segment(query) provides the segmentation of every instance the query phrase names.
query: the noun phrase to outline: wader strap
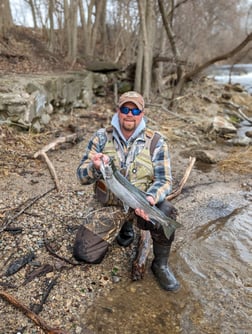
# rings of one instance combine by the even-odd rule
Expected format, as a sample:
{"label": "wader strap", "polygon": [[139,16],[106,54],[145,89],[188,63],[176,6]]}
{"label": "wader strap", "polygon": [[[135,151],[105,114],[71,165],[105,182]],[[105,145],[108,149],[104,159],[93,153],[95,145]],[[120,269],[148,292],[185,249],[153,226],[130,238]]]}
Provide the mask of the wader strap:
{"label": "wader strap", "polygon": [[151,141],[150,148],[150,154],[152,158],[154,151],[157,144],[157,143],[161,137],[162,136],[158,133],[156,131]]}

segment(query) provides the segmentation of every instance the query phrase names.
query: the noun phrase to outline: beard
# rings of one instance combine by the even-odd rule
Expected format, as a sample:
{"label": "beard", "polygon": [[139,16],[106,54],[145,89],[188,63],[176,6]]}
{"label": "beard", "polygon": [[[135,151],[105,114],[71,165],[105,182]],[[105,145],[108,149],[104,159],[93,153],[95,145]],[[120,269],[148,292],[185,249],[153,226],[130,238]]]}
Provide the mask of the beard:
{"label": "beard", "polygon": [[130,119],[126,120],[128,119],[124,119],[121,126],[122,126],[122,128],[126,131],[127,131],[131,132],[135,130],[136,126],[136,122],[134,120]]}

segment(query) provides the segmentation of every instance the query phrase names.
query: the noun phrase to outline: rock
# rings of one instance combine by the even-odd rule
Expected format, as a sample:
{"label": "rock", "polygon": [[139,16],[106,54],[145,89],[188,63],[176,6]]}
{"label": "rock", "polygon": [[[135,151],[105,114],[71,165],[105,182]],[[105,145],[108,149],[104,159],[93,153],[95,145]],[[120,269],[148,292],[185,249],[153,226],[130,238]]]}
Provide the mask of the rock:
{"label": "rock", "polygon": [[232,102],[238,106],[247,107],[244,111],[246,110],[246,114],[250,113],[251,115],[252,111],[252,96],[246,92],[242,92],[244,93],[237,93],[232,95]]}
{"label": "rock", "polygon": [[217,156],[217,152],[213,150],[196,150],[192,149],[188,151],[184,151],[182,154],[183,156],[188,158],[191,156],[196,157],[197,161],[200,161],[209,164],[215,164],[219,159]]}
{"label": "rock", "polygon": [[252,131],[247,131],[245,134],[246,136],[252,138]]}
{"label": "rock", "polygon": [[200,150],[196,150],[195,152],[194,150],[194,155],[197,159],[197,160],[201,161],[205,163],[214,164],[217,162],[216,152],[214,151]]}
{"label": "rock", "polygon": [[50,121],[50,115],[60,109],[64,112],[77,108],[85,108],[92,104],[93,100],[94,89],[97,89],[102,86],[106,87],[107,80],[106,76],[99,74],[94,74],[87,71],[83,72],[54,74],[52,75],[46,74],[38,76],[27,76],[17,75],[14,77],[7,75],[1,77],[0,90],[0,119],[21,124],[31,128],[38,132]]}
{"label": "rock", "polygon": [[252,139],[248,137],[244,136],[245,137],[238,137],[230,139],[227,141],[228,143],[233,145],[240,146],[247,146],[251,144],[252,144]]}
{"label": "rock", "polygon": [[237,131],[237,130],[234,125],[225,118],[221,116],[215,116],[212,123],[212,131],[214,131],[222,135],[224,134],[231,133],[236,133]]}
{"label": "rock", "polygon": [[98,73],[106,73],[115,72],[121,70],[122,70],[122,65],[121,65],[117,63],[106,61],[100,61],[94,60],[92,61],[86,62],[86,67],[88,71],[90,71]]}

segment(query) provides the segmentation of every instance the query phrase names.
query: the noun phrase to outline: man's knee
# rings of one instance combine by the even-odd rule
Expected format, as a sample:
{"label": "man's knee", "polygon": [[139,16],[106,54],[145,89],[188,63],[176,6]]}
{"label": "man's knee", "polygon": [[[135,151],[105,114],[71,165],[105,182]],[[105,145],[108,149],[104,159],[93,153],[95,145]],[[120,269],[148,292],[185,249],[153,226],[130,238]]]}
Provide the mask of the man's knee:
{"label": "man's knee", "polygon": [[102,238],[95,234],[83,225],[81,225],[77,232],[76,237],[73,248],[73,254],[75,258],[79,261],[83,261],[87,263],[97,264],[102,261],[108,249],[108,242],[102,239]]}
{"label": "man's knee", "polygon": [[177,216],[177,210],[173,205],[172,203],[166,200],[165,200],[162,202],[157,204],[157,207],[167,216],[175,220],[176,220]]}

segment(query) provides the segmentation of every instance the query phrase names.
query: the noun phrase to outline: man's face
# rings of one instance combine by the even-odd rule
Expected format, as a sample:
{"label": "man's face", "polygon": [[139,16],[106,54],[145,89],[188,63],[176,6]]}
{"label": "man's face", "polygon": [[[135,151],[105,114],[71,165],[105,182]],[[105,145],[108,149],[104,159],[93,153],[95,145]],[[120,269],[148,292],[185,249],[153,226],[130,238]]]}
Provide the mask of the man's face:
{"label": "man's face", "polygon": [[[144,111],[141,112],[140,115],[136,115],[134,116],[130,110],[128,114],[126,114],[122,113],[118,107],[117,109],[119,120],[119,121],[122,131],[128,133],[132,134],[135,130],[141,121],[144,115]],[[134,103],[130,102],[126,102],[122,107],[127,107],[131,109],[138,109],[138,108]]]}

